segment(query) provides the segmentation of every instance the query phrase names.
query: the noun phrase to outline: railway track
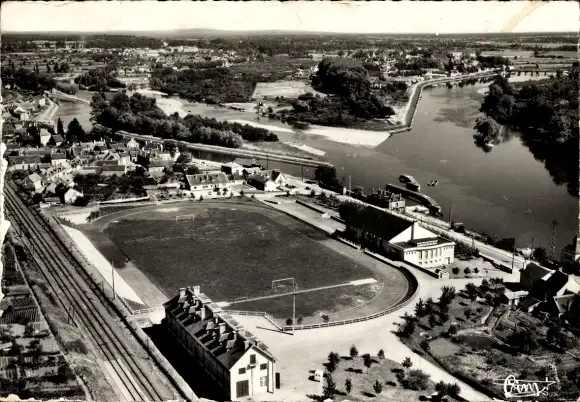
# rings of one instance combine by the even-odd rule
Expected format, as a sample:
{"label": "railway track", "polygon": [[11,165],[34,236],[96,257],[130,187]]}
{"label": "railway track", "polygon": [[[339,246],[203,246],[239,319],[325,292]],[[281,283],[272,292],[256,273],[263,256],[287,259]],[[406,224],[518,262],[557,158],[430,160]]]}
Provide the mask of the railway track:
{"label": "railway track", "polygon": [[7,182],[5,189],[6,209],[10,216],[11,224],[17,227],[22,236],[22,241],[27,245],[44,276],[62,305],[71,315],[76,325],[83,329],[87,337],[104,360],[110,375],[118,386],[124,398],[129,401],[158,401],[175,399],[173,390],[161,382],[147,365],[135,355],[135,349],[126,338],[127,337],[113,316],[106,309],[106,300],[81,266],[62,243],[47,223],[39,215],[39,211],[27,208]]}

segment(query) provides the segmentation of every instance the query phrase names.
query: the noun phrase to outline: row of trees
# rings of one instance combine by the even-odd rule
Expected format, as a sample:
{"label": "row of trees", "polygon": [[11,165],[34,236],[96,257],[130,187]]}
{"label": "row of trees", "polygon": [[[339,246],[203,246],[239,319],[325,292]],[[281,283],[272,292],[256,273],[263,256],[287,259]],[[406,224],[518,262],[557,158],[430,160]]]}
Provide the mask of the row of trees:
{"label": "row of trees", "polygon": [[123,93],[116,94],[107,105],[104,93],[98,93],[93,96],[91,104],[92,110],[92,120],[115,131],[124,130],[131,132],[135,132],[146,135],[152,135],[166,139],[178,140],[237,148],[241,147],[244,139],[251,141],[277,141],[278,137],[267,130],[237,123],[220,122],[214,119],[210,119],[199,116],[189,115],[182,119],[176,114],[167,117],[156,105],[156,99],[144,97],[137,93],[130,97]]}
{"label": "row of trees", "polygon": [[41,92],[46,90],[50,90],[56,86],[56,82],[52,76],[52,75],[46,73],[38,72],[22,68],[16,69],[13,63],[8,66],[2,68],[1,73],[2,82],[4,85],[9,84],[14,85],[24,90],[30,91]]}

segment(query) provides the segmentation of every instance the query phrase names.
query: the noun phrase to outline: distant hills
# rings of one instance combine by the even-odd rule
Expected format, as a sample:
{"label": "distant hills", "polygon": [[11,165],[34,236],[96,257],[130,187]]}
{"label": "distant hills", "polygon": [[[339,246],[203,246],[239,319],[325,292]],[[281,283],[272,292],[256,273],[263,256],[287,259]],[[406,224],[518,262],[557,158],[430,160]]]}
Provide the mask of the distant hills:
{"label": "distant hills", "polygon": [[[243,31],[222,30],[206,28],[191,28],[189,29],[166,30],[160,31],[118,31],[96,32],[67,32],[63,31],[41,32],[15,32],[5,31],[2,35],[35,36],[67,37],[78,36],[117,35],[146,36],[156,38],[178,39],[209,37],[248,36],[334,36],[338,35],[353,36],[411,37],[435,37],[436,33],[354,33],[332,32],[301,31],[283,30]],[[436,36],[440,38],[459,37],[463,38],[470,37],[491,37],[495,38],[506,37],[516,37],[537,36],[550,37],[577,36],[577,32],[529,32],[527,33],[469,33],[447,34],[439,34]]]}

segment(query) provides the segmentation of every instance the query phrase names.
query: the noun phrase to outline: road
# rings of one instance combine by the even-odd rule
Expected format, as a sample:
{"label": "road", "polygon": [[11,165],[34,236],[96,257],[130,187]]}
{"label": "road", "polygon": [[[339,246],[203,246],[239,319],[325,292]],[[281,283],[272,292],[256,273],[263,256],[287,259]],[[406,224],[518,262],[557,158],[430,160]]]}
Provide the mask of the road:
{"label": "road", "polygon": [[41,218],[38,211],[29,209],[25,206],[12,188],[5,185],[6,207],[11,223],[36,262],[62,307],[69,312],[75,325],[82,329],[84,334],[101,360],[105,374],[109,376],[117,387],[120,400],[133,401],[149,400],[158,401],[173,399],[176,391],[165,377],[149,358],[147,351],[126,331],[118,323],[119,317],[114,317],[107,308],[108,300],[98,291],[99,287],[91,282],[80,263],[74,259],[52,230]]}
{"label": "road", "polygon": [[[479,249],[481,255],[489,258],[501,263],[511,268],[513,254],[507,251],[493,247],[477,240],[473,240],[472,237],[459,233],[449,229],[449,225],[445,222],[433,217],[417,212],[407,212],[408,215],[416,219],[421,221],[421,225],[429,229],[445,232],[444,233],[452,239],[461,241],[465,243],[472,244]],[[525,265],[526,259],[518,255],[513,258],[514,264],[514,269],[522,269]]]}

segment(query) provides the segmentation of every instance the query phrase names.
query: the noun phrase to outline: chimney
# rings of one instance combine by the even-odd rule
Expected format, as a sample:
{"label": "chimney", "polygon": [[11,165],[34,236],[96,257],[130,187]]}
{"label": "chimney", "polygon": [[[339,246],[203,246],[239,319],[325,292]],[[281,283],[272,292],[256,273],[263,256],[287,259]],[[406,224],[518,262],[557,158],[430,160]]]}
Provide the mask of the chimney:
{"label": "chimney", "polygon": [[180,288],[179,291],[179,298],[180,300],[184,298],[185,296],[186,288]]}
{"label": "chimney", "polygon": [[244,350],[247,350],[250,346],[250,342],[246,340],[245,342],[244,340]]}
{"label": "chimney", "polygon": [[236,330],[233,331],[233,336],[232,340],[236,341],[237,339],[238,331]]}
{"label": "chimney", "polygon": [[206,307],[202,305],[200,312],[200,314],[201,320],[205,320],[206,318]]}
{"label": "chimney", "polygon": [[225,323],[219,323],[219,333],[220,335],[224,334],[226,330],[226,326]]}

